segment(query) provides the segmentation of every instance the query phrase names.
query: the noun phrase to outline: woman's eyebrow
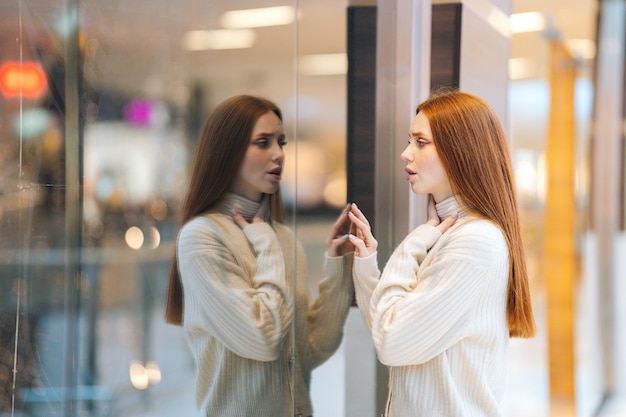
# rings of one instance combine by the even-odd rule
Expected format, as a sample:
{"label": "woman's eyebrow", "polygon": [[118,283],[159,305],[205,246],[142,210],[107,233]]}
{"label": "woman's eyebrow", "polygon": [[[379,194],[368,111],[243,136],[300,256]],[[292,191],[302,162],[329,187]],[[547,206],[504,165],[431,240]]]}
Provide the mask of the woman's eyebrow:
{"label": "woman's eyebrow", "polygon": [[282,133],[278,134],[275,132],[259,132],[254,135],[258,137],[265,136],[276,136],[280,137],[285,135]]}
{"label": "woman's eyebrow", "polygon": [[426,137],[428,136],[425,132],[421,131],[409,131],[408,136],[412,138],[413,137]]}

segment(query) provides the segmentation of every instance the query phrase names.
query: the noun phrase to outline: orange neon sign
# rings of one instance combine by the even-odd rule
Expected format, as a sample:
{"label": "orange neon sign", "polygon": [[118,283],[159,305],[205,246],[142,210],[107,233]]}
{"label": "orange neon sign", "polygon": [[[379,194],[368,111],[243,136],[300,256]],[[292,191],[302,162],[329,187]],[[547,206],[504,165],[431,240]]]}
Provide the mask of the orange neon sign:
{"label": "orange neon sign", "polygon": [[0,66],[0,91],[4,97],[8,98],[21,96],[26,98],[35,99],[39,98],[47,91],[47,80],[45,72],[39,64],[35,62],[29,61],[27,62],[6,62]]}

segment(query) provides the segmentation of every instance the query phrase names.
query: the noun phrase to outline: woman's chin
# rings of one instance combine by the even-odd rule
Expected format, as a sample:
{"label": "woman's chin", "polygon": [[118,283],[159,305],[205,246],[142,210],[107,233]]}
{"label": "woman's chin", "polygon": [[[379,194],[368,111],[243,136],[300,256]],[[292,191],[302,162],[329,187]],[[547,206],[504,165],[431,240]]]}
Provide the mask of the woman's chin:
{"label": "woman's chin", "polygon": [[267,189],[263,192],[266,194],[275,194],[279,189],[279,183],[276,183],[271,186],[267,187]]}
{"label": "woman's chin", "polygon": [[420,195],[429,194],[429,192],[422,189],[414,185],[412,185],[411,188],[412,192],[417,195]]}

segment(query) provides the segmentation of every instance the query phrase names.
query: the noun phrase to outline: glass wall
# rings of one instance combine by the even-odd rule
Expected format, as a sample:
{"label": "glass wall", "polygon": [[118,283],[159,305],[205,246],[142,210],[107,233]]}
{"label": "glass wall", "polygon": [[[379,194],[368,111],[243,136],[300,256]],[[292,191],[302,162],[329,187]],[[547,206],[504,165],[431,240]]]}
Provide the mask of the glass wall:
{"label": "glass wall", "polygon": [[[31,416],[113,415],[146,416],[197,415],[195,400],[195,367],[182,329],[164,322],[164,306],[168,275],[178,227],[180,205],[197,136],[206,116],[221,100],[239,93],[257,94],[273,100],[282,108],[287,139],[285,171],[281,187],[287,212],[286,222],[303,245],[308,258],[311,292],[315,294],[322,271],[324,243],[331,226],[345,203],[345,2],[283,1],[263,10],[268,21],[237,22],[229,11],[251,8],[250,2],[184,0],[174,3],[165,1],[105,2],[97,1],[15,0],[0,5],[0,159],[0,333],[0,415]],[[314,407],[321,412],[341,406],[341,387],[312,383]],[[330,360],[326,380],[343,380]],[[322,17],[329,24],[322,31],[316,23]]]}

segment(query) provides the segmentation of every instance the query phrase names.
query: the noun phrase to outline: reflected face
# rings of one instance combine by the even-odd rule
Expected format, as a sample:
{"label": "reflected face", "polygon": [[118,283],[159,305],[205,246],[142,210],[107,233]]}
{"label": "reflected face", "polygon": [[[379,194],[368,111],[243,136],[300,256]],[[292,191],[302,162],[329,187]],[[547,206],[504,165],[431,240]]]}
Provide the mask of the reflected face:
{"label": "reflected face", "polygon": [[286,143],[282,122],[274,112],[269,111],[258,119],[255,125],[242,164],[230,190],[254,201],[260,201],[262,194],[272,194],[278,191],[284,159],[283,147]]}
{"label": "reflected face", "polygon": [[405,170],[407,173],[407,179],[413,192],[417,194],[432,194],[435,202],[439,202],[453,195],[452,188],[450,184],[448,176],[440,159],[434,143],[429,121],[425,115],[421,112],[416,115],[411,125],[409,133],[409,144],[400,156],[407,163]]}

